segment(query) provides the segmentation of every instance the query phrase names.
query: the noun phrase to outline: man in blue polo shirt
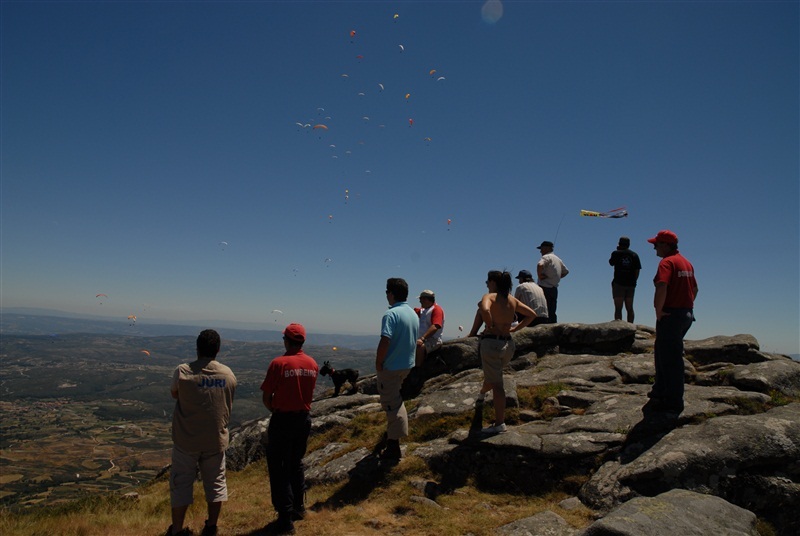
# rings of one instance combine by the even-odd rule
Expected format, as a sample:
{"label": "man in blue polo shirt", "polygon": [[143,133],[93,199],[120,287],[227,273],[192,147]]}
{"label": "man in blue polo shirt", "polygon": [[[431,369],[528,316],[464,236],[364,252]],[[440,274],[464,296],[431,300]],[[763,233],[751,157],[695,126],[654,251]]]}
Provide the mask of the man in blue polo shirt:
{"label": "man in blue polo shirt", "polygon": [[380,402],[387,415],[386,441],[380,455],[383,460],[397,461],[401,458],[400,439],[408,435],[408,418],[401,394],[401,385],[415,363],[416,343],[419,327],[419,319],[407,302],[409,289],[406,281],[400,278],[388,278],[386,285],[386,297],[390,307],[383,315],[381,327],[381,337],[376,353],[376,364],[377,380]]}

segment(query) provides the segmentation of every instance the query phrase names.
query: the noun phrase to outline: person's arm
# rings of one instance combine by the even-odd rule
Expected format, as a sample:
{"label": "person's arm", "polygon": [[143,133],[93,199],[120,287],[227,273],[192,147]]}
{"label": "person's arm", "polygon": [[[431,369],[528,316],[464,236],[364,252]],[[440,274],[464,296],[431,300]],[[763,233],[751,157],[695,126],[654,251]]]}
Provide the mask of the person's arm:
{"label": "person's arm", "polygon": [[663,282],[658,282],[654,285],[656,285],[654,298],[654,305],[656,316],[657,321],[661,320],[665,316],[669,313],[664,313],[663,309],[667,294],[667,283]]}
{"label": "person's arm", "polygon": [[486,326],[487,330],[491,330],[493,326],[493,320],[491,312],[491,306],[492,304],[491,295],[488,293],[483,296],[479,305],[479,312],[481,319]]}
{"label": "person's arm", "polygon": [[478,335],[478,331],[482,325],[483,321],[480,314],[480,310],[476,311],[474,320],[472,328],[469,333],[467,337],[474,337]]}
{"label": "person's arm", "polygon": [[441,326],[436,324],[432,324],[426,331],[425,333],[421,334],[417,341],[417,346],[423,346],[426,339],[432,336],[437,330],[441,328]]}
{"label": "person's arm", "polygon": [[569,273],[569,271],[562,261],[561,268],[562,266],[561,274],[561,278],[562,278],[566,277]]}
{"label": "person's arm", "polygon": [[640,275],[640,271],[641,270],[637,269],[634,271],[633,278],[634,282],[638,281],[639,275]]}
{"label": "person's arm", "polygon": [[273,395],[273,393],[268,393],[267,391],[263,391],[262,394],[262,401],[264,405],[268,410],[273,411],[272,401]]}
{"label": "person's arm", "polygon": [[383,364],[387,355],[391,339],[382,335],[376,352],[376,360],[375,364],[377,373],[383,370]]}
{"label": "person's arm", "polygon": [[537,270],[537,276],[539,280],[540,281],[541,281],[547,278],[543,261],[539,261],[536,268]]}
{"label": "person's arm", "polygon": [[179,381],[178,383],[179,375],[179,369],[175,369],[172,378],[170,388],[171,395],[173,399],[178,399],[178,395]]}
{"label": "person's arm", "polygon": [[524,328],[530,325],[537,316],[535,312],[528,306],[522,302],[515,299],[515,312],[521,314],[523,319],[519,321],[517,325],[511,328],[510,332],[512,333]]}

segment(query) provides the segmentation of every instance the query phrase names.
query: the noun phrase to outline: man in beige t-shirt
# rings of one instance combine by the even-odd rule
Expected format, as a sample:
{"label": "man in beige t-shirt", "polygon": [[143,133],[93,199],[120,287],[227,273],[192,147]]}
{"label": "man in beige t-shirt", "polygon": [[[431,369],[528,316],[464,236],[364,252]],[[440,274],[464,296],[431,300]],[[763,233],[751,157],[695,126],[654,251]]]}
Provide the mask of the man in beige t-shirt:
{"label": "man in beige t-shirt", "polygon": [[225,451],[228,446],[228,427],[237,380],[230,368],[215,360],[221,344],[219,334],[211,329],[202,331],[197,339],[197,360],[179,365],[174,371],[171,386],[172,397],[176,399],[172,429],[173,447],[170,480],[172,523],[166,534],[189,534],[188,529],[183,528],[184,518],[193,498],[192,488],[199,465],[208,507],[208,515],[202,535],[214,535],[222,503],[227,500],[227,491],[225,469]]}

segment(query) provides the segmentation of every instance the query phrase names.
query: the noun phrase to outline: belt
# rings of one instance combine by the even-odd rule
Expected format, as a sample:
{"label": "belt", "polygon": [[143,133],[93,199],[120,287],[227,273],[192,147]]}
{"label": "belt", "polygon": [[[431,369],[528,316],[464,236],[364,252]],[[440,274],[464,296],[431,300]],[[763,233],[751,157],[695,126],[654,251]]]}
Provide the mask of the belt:
{"label": "belt", "polygon": [[489,334],[491,335],[482,335],[481,338],[484,339],[501,340],[508,341],[512,340],[512,336],[508,335],[508,336],[493,335]]}

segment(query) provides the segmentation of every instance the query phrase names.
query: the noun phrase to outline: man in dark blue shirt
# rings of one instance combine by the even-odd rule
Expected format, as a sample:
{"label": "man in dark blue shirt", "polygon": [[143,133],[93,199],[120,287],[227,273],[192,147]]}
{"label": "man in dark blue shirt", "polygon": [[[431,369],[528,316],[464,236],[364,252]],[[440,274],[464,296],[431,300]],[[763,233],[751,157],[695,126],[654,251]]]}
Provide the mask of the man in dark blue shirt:
{"label": "man in dark blue shirt", "polygon": [[636,285],[641,268],[640,260],[637,254],[629,249],[630,239],[624,236],[619,239],[617,249],[613,251],[609,260],[609,264],[614,267],[614,277],[612,281],[612,293],[615,309],[614,320],[622,320],[622,308],[624,303],[627,314],[628,323],[634,323],[634,317],[633,302]]}

